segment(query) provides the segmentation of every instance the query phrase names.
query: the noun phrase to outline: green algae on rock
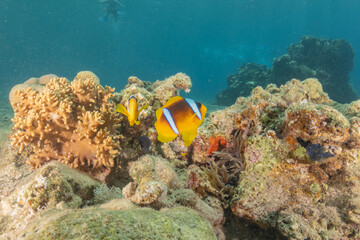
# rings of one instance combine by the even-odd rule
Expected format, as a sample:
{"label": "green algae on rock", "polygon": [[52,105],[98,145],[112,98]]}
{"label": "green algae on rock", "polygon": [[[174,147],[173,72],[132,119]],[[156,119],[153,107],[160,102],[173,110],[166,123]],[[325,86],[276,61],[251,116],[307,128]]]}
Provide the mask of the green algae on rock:
{"label": "green algae on rock", "polygon": [[11,239],[32,220],[33,216],[45,209],[56,206],[60,208],[78,208],[87,203],[91,202],[94,196],[94,189],[101,184],[101,183],[81,172],[55,161],[46,164],[32,174],[18,182],[16,190],[2,199],[1,204],[2,215],[9,218],[4,218],[7,223],[6,229],[2,232]]}
{"label": "green algae on rock", "polygon": [[160,212],[149,208],[145,208],[122,210],[108,210],[97,208],[80,209],[55,213],[52,211],[46,213],[36,222],[25,230],[22,236],[25,239],[36,239],[40,240],[44,239],[85,239],[89,240],[106,239],[178,239],[188,240],[193,239],[195,240],[200,239],[216,240],[216,236],[209,222],[194,211],[188,208],[182,207],[175,207],[177,208],[167,209]]}
{"label": "green algae on rock", "polygon": [[55,205],[60,202],[65,202],[70,207],[80,207],[85,200],[90,200],[93,196],[93,190],[101,183],[86,175],[57,162],[51,162],[37,171],[33,179],[28,181],[28,184],[18,192],[15,192],[9,199],[13,205],[16,204],[19,206],[27,206],[35,211],[42,208]]}

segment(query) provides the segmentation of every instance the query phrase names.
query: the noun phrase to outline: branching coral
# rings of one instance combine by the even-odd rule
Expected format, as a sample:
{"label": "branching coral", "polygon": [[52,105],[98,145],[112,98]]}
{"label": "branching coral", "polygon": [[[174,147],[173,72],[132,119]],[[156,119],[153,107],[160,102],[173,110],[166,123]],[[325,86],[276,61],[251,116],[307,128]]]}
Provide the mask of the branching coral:
{"label": "branching coral", "polygon": [[45,162],[55,159],[67,164],[71,167],[86,170],[99,170],[105,167],[110,167],[114,165],[114,159],[119,153],[119,137],[116,133],[116,128],[119,127],[119,116],[115,111],[115,104],[110,100],[113,96],[114,89],[107,87],[102,87],[94,74],[92,78],[88,77],[90,73],[87,72],[85,79],[80,72],[73,82],[69,82],[66,78],[53,78],[44,88],[41,92],[30,89],[22,89],[18,90],[14,93],[21,101],[13,106],[15,114],[13,119],[14,125],[13,127],[14,133],[11,137],[13,146],[18,147],[20,152],[28,145],[34,153],[28,162],[31,166],[36,168]]}

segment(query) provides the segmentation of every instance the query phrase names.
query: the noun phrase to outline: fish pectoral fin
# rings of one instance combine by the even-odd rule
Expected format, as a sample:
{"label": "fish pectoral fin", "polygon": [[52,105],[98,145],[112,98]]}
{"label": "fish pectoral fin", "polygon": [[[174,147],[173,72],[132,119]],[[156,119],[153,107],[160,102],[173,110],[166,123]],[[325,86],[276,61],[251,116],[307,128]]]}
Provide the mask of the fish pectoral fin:
{"label": "fish pectoral fin", "polygon": [[141,111],[149,107],[147,106],[149,105],[146,105],[144,106],[138,110],[137,115],[139,115]]}
{"label": "fish pectoral fin", "polygon": [[121,113],[128,117],[129,119],[129,112],[127,110],[122,104],[118,104],[116,108],[116,111]]}
{"label": "fish pectoral fin", "polygon": [[139,125],[140,123],[140,121],[138,120],[134,122],[136,123],[134,124]]}
{"label": "fish pectoral fin", "polygon": [[158,121],[163,111],[163,108],[160,108],[156,110],[156,118]]}
{"label": "fish pectoral fin", "polygon": [[182,133],[182,137],[185,147],[189,146],[195,138],[197,134],[197,128],[193,128],[195,129],[192,129],[188,131]]}
{"label": "fish pectoral fin", "polygon": [[163,143],[170,142],[176,138],[178,136],[175,133],[173,134],[158,134],[158,140]]}
{"label": "fish pectoral fin", "polygon": [[175,133],[170,129],[171,130],[164,129],[164,127],[158,122],[156,122],[155,125],[156,131],[157,129],[158,136],[158,140],[163,143],[172,141],[173,140],[177,137],[177,134]]}

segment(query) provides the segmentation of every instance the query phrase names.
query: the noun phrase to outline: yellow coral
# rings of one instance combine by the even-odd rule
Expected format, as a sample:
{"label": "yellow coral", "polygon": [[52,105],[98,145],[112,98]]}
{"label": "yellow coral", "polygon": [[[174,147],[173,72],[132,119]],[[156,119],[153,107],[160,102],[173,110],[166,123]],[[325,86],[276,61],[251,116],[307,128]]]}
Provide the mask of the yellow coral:
{"label": "yellow coral", "polygon": [[104,167],[108,168],[114,166],[114,159],[119,153],[119,136],[114,133],[119,124],[120,120],[118,115],[115,110],[115,103],[109,100],[113,97],[114,89],[101,86],[95,75],[90,78],[91,74],[87,71],[86,78],[82,78],[80,74],[71,82],[64,78],[53,78],[44,88],[41,92],[30,89],[22,89],[18,90],[14,93],[21,101],[13,106],[14,110],[13,127],[14,133],[11,137],[13,146],[18,147],[20,152],[28,145],[34,153],[28,162],[31,166],[36,168],[48,161],[55,159],[72,167],[84,170],[98,170]]}

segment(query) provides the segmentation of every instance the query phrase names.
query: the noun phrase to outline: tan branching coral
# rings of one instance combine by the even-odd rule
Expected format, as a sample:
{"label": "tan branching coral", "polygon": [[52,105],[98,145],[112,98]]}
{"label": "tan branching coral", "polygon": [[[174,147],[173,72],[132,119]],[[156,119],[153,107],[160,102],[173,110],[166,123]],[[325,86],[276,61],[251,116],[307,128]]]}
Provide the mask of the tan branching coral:
{"label": "tan branching coral", "polygon": [[33,151],[32,158],[28,162],[31,166],[36,168],[45,162],[55,159],[67,164],[71,167],[86,170],[98,170],[104,167],[111,167],[114,163],[114,158],[119,154],[119,137],[115,132],[117,127],[119,127],[119,115],[115,110],[115,103],[109,100],[113,97],[114,90],[106,86],[102,87],[97,80],[97,76],[89,77],[91,74],[87,71],[86,78],[82,78],[80,74],[71,82],[64,78],[53,78],[44,88],[41,92],[29,88],[24,90],[20,89],[14,93],[21,101],[13,106],[15,114],[13,119],[14,125],[13,127],[14,133],[11,137],[13,146],[18,147],[21,153],[26,145]]}
{"label": "tan branching coral", "polygon": [[20,100],[18,96],[19,95],[14,94],[16,91],[21,89],[24,90],[29,88],[35,91],[42,91],[44,87],[47,83],[49,83],[52,78],[56,78],[57,76],[53,74],[47,74],[40,77],[41,78],[36,78],[34,77],[30,78],[23,83],[15,85],[11,90],[9,94],[9,98],[10,104],[14,107]]}

